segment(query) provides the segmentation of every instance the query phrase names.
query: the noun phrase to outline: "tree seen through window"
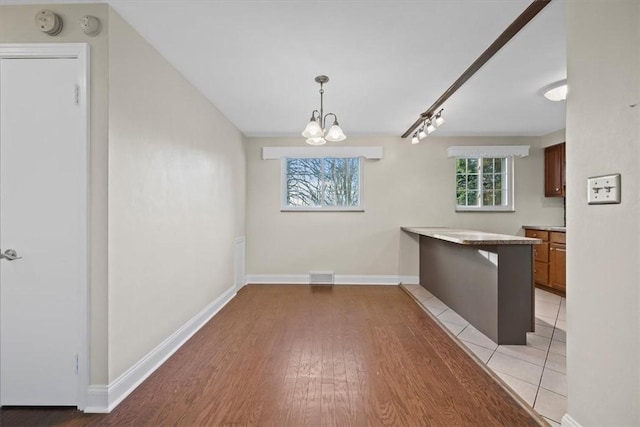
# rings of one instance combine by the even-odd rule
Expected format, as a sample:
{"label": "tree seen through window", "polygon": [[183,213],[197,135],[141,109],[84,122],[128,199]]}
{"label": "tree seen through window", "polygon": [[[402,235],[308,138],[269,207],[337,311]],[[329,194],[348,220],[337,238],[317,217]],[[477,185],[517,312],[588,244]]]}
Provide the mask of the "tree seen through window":
{"label": "tree seen through window", "polygon": [[357,207],[360,203],[360,163],[359,158],[287,158],[286,163],[286,207]]}

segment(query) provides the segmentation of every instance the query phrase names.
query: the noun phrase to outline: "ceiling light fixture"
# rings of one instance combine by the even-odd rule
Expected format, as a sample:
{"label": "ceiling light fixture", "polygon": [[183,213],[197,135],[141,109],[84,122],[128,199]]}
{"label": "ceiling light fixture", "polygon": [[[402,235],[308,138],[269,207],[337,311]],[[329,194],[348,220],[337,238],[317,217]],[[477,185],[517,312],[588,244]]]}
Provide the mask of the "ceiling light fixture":
{"label": "ceiling light fixture", "polygon": [[435,112],[475,74],[504,46],[517,34],[544,8],[551,3],[551,0],[533,0],[529,5],[505,30],[458,78],[427,110],[420,114],[418,118],[400,137],[405,138],[412,134],[424,120],[431,119]]}
{"label": "ceiling light fixture", "polygon": [[551,101],[557,102],[566,100],[568,89],[567,83],[566,79],[552,84],[543,88],[543,93],[546,98]]}
{"label": "ceiling light fixture", "polygon": [[[315,78],[315,81],[320,84],[320,110],[313,110],[312,115],[309,122],[302,133],[302,136],[307,138],[306,142],[311,145],[324,145],[327,141],[332,142],[337,142],[346,139],[346,137],[339,125],[337,117],[334,113],[327,113],[325,116],[323,109],[323,96],[324,92],[323,85],[329,81],[328,77],[324,75],[320,75]],[[329,116],[333,116],[334,120],[332,125],[327,132],[325,129],[326,121]]]}
{"label": "ceiling light fixture", "polygon": [[442,116],[443,109],[440,109],[434,116],[423,120],[422,126],[417,131],[413,133],[411,141],[413,145],[419,143],[423,139],[436,130],[435,129],[445,122],[444,118]]}

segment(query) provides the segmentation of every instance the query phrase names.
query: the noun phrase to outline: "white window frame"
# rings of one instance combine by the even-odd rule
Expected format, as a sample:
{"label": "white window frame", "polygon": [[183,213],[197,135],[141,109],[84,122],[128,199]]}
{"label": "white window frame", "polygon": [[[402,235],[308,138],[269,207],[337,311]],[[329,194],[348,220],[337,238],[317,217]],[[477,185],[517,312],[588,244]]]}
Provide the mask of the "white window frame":
{"label": "white window frame", "polygon": [[[353,206],[287,206],[287,163],[288,159],[306,158],[310,157],[299,157],[291,156],[289,157],[281,157],[281,211],[284,212],[364,212],[363,193],[363,161],[362,157],[357,157],[358,163],[358,181],[359,183],[358,194],[359,206]],[[312,158],[354,158],[357,156],[344,156],[326,155]]]}
{"label": "white window frame", "polygon": [[[465,156],[455,157],[454,170],[454,189],[455,211],[458,212],[515,212],[515,207],[514,196],[515,190],[514,183],[514,160],[513,156],[497,155],[489,155],[481,156]],[[506,191],[507,204],[503,206],[496,206],[494,205],[486,206],[482,204],[482,160],[486,158],[504,158],[506,163],[505,167],[506,175],[504,182],[507,186]],[[457,204],[457,176],[456,164],[459,159],[470,159],[468,158],[478,159],[478,185],[480,206],[466,206]]]}

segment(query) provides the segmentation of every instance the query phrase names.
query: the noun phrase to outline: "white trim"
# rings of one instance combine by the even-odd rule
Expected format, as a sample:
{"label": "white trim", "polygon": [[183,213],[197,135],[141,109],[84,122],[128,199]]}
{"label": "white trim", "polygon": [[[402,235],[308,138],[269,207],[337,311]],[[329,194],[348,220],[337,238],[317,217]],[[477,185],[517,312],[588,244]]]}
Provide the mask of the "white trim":
{"label": "white trim", "polygon": [[[406,284],[419,284],[419,276],[376,275],[343,275],[335,274],[335,285],[397,285],[401,283]],[[253,274],[246,276],[248,284],[294,284],[309,285],[309,274]]]}
{"label": "white trim", "polygon": [[109,401],[108,386],[104,385],[92,385],[88,387],[87,396],[87,401],[83,412],[90,413],[108,413]]}
{"label": "white trim", "polygon": [[583,427],[578,422],[567,413],[562,417],[561,422],[561,426],[564,427]]}
{"label": "white trim", "polygon": [[262,160],[271,160],[285,158],[319,158],[326,157],[349,158],[360,157],[371,160],[378,160],[383,158],[383,146],[343,146],[337,147],[333,146],[325,147],[303,147],[263,147],[262,156]]}
{"label": "white trim", "polygon": [[[455,211],[458,212],[515,212],[515,170],[513,157],[507,156],[500,156],[505,158],[506,168],[506,182],[507,205],[501,206],[482,205],[480,206],[470,206],[458,205],[456,198]],[[478,189],[481,189],[482,184],[480,178],[482,174],[481,168],[483,157],[478,157],[479,164],[478,181]],[[481,191],[479,197],[483,196]],[[454,176],[456,171],[454,170]]]}
{"label": "white trim", "polygon": [[309,278],[308,274],[290,275],[292,274],[286,275],[253,274],[246,276],[246,280],[247,284],[309,284]]}
{"label": "white trim", "polygon": [[80,184],[82,188],[81,203],[85,208],[85,213],[80,218],[80,225],[83,230],[82,240],[77,244],[80,246],[83,260],[80,272],[85,279],[84,285],[78,291],[79,300],[78,311],[78,380],[77,407],[81,410],[85,409],[88,398],[90,363],[89,357],[90,329],[90,311],[89,290],[91,285],[90,258],[89,208],[90,192],[90,134],[90,46],[86,43],[55,43],[35,44],[22,43],[18,44],[0,44],[0,59],[50,58],[54,59],[69,58],[78,60],[78,85],[80,93],[78,98],[81,117],[80,130],[85,137],[85,142],[81,147],[83,151],[79,153],[83,163],[81,167],[85,174],[85,179]]}
{"label": "white trim", "polygon": [[400,284],[407,285],[414,284],[419,285],[419,276],[417,275],[415,276],[399,276],[400,282]]}
{"label": "white trim", "polygon": [[239,291],[246,283],[246,238],[244,236],[234,239],[234,283],[236,291]]}
{"label": "white trim", "polygon": [[516,145],[508,146],[504,146],[450,146],[447,150],[447,157],[469,158],[480,157],[506,157],[510,156],[523,157],[527,157],[529,154],[530,145]]}
{"label": "white trim", "polygon": [[85,412],[100,413],[109,413],[170,357],[236,295],[235,286],[232,286],[160,344],[120,376],[113,382],[107,386],[90,386],[87,392],[91,399],[90,405],[85,408]]}
{"label": "white trim", "polygon": [[407,276],[387,275],[336,275],[335,278],[336,284],[345,285],[398,285],[401,283],[408,283]]}
{"label": "white trim", "polygon": [[89,45],[86,43],[20,43],[14,44],[10,43],[0,44],[0,57],[5,59],[14,58],[77,58],[82,59],[89,53]]}
{"label": "white trim", "polygon": [[350,207],[320,207],[303,206],[301,207],[282,207],[279,212],[353,212],[365,212],[364,206]]}

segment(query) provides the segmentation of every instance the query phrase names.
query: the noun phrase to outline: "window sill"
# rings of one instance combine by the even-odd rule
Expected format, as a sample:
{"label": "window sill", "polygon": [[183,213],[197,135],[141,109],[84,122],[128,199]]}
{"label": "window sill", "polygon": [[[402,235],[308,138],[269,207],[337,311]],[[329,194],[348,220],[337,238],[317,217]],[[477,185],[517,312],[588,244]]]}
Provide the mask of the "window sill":
{"label": "window sill", "polygon": [[485,207],[479,208],[474,208],[456,207],[454,212],[486,212],[490,213],[503,212],[515,212],[515,208],[511,207],[497,208],[489,208]]}
{"label": "window sill", "polygon": [[280,212],[344,212],[351,212],[360,213],[364,212],[364,209],[360,207],[356,208],[281,208]]}

